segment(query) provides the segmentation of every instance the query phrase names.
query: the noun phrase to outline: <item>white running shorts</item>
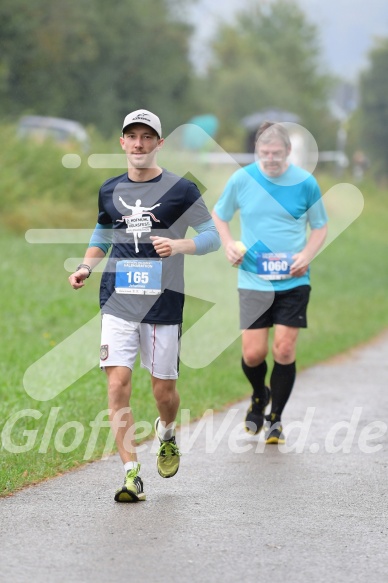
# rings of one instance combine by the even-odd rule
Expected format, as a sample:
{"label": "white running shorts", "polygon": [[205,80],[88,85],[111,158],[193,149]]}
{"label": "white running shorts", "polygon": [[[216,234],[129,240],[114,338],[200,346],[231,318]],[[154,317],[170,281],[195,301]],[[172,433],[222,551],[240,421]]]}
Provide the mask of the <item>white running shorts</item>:
{"label": "white running shorts", "polygon": [[108,366],[124,366],[133,369],[137,355],[140,350],[141,367],[147,369],[154,377],[162,379],[177,379],[179,375],[179,363],[181,328],[181,324],[169,325],[151,324],[127,321],[109,314],[103,314],[101,332],[100,367],[104,368]]}

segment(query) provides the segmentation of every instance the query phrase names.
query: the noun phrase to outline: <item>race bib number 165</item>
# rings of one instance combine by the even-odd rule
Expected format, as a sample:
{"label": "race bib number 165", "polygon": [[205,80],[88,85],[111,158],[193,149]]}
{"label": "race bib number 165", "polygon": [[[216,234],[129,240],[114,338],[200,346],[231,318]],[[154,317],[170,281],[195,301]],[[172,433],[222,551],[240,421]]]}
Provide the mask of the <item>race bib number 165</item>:
{"label": "race bib number 165", "polygon": [[115,292],[121,294],[133,294],[156,295],[161,294],[162,267],[162,259],[134,259],[132,260],[122,260],[117,262],[116,267]]}

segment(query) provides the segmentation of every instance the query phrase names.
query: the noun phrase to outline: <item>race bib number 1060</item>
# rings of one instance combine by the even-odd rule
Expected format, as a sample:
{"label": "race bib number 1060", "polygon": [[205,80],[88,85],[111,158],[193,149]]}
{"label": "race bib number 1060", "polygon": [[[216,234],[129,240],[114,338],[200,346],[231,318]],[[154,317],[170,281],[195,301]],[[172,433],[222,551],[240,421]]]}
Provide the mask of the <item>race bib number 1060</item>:
{"label": "race bib number 1060", "polygon": [[258,253],[257,258],[257,273],[261,278],[269,280],[278,280],[290,278],[290,267],[293,262],[292,257],[294,253],[286,252],[274,253],[268,252],[270,253]]}

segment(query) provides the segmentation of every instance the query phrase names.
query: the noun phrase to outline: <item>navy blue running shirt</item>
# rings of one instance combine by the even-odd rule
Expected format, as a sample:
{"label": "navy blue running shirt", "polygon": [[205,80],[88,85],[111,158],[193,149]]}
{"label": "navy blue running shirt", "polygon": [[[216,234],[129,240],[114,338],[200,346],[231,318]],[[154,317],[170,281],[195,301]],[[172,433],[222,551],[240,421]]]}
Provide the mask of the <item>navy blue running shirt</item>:
{"label": "navy blue running shirt", "polygon": [[132,182],[126,173],[108,180],[100,187],[99,200],[98,228],[102,227],[105,241],[109,232],[112,248],[111,253],[101,279],[100,294],[100,305],[102,313],[111,314],[126,320],[155,324],[181,324],[184,301],[184,255],[180,254],[162,259],[161,295],[145,295],[121,293],[116,293],[116,266],[119,260],[130,259],[160,258],[154,249],[150,236],[160,236],[175,239],[184,239],[189,226],[195,228],[212,219],[196,185],[192,182],[164,169],[160,175],[148,182]]}

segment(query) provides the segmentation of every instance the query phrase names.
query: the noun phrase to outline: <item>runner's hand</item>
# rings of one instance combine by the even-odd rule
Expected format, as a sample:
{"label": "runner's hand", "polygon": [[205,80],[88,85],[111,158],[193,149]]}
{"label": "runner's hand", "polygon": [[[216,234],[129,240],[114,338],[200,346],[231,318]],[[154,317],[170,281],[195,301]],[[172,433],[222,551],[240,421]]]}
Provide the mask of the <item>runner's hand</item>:
{"label": "runner's hand", "polygon": [[230,241],[225,248],[225,253],[228,260],[232,265],[240,265],[242,262],[244,257],[244,253],[239,248],[236,241]]}
{"label": "runner's hand", "polygon": [[304,275],[307,271],[309,266],[309,260],[306,255],[302,252],[296,254],[292,256],[293,262],[290,267],[290,275],[293,277],[300,277]]}
{"label": "runner's hand", "polygon": [[155,236],[151,236],[150,238],[152,241],[155,250],[160,257],[167,257],[175,255],[180,252],[178,240],[175,240],[163,237]]}
{"label": "runner's hand", "polygon": [[70,275],[68,279],[70,284],[73,288],[74,289],[78,289],[84,286],[85,284],[85,279],[89,278],[89,273],[87,269],[83,268],[79,270]]}

